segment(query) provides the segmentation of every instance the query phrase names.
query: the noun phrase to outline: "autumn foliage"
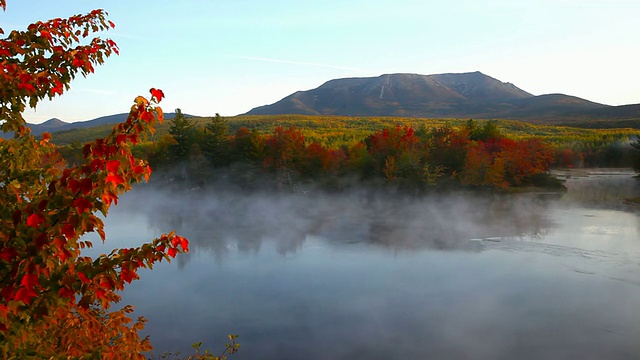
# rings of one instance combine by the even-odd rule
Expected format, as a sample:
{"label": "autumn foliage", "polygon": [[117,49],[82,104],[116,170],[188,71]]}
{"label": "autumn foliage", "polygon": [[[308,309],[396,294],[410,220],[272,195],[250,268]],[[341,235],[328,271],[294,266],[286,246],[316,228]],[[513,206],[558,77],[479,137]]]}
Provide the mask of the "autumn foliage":
{"label": "autumn foliage", "polygon": [[144,358],[142,353],[151,349],[149,340],[138,335],[145,319],[130,319],[131,305],[113,311],[112,306],[120,300],[119,292],[129,283],[137,279],[139,268],[152,268],[155,263],[173,258],[178,253],[188,251],[188,240],[173,233],[166,234],[138,248],[118,249],[94,258],[83,255],[82,249],[93,246],[82,236],[95,231],[105,242],[104,224],[99,214],[106,216],[111,206],[117,204],[120,195],[131,189],[132,184],[148,179],[151,173],[149,164],[132,156],[131,145],[138,143],[146,132],[153,132],[154,124],[163,120],[162,110],[157,105],[164,96],[161,90],[151,89],[150,99],[140,96],[135,99],[126,122],[116,126],[109,136],[86,144],[83,150],[84,162],[74,167],[66,167],[46,133],[39,141],[30,134],[21,113],[28,106],[35,107],[40,100],[60,95],[69,88],[69,82],[78,74],[86,75],[119,49],[112,40],[88,37],[94,33],[114,27],[102,9],[87,14],[31,24],[26,31],[12,30],[0,43],[0,116],[2,131],[15,133],[13,139],[0,141],[0,322],[0,357],[9,358]]}
{"label": "autumn foliage", "polygon": [[[305,137],[303,128],[276,126],[271,133],[262,134],[244,127],[238,129],[234,135],[217,132],[214,140],[208,140],[213,133],[190,126],[192,145],[181,147],[203,149],[205,159],[217,159],[208,163],[209,171],[207,177],[207,163],[198,162],[198,184],[203,185],[214,182],[217,175],[231,180],[233,185],[270,186],[293,188],[308,183],[336,188],[354,185],[390,186],[401,189],[422,191],[436,188],[481,187],[500,189],[508,187],[534,186],[539,179],[548,179],[548,171],[555,158],[553,149],[545,142],[537,138],[515,140],[504,137],[494,122],[487,121],[480,125],[471,120],[464,126],[456,128],[447,125],[431,128],[416,129],[408,125],[398,125],[377,130],[359,141],[337,147],[327,146]],[[166,148],[158,145],[150,157],[154,159],[166,159]],[[156,165],[162,170],[177,166],[183,161],[176,164],[164,161]],[[194,160],[196,154],[186,154],[184,158]],[[220,154],[227,154],[227,159],[220,159]],[[184,133],[175,139],[185,139]],[[174,133],[178,133],[177,126],[172,128]],[[218,128],[222,120],[217,117]]]}

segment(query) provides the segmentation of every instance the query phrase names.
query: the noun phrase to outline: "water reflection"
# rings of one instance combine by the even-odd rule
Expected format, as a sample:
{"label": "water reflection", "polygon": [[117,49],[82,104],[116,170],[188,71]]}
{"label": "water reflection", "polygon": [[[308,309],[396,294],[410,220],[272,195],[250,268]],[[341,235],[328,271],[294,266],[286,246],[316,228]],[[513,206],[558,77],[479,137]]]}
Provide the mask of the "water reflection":
{"label": "water reflection", "polygon": [[640,253],[638,217],[634,209],[619,201],[624,196],[638,196],[636,183],[627,175],[572,176],[566,180],[569,192],[560,198],[534,194],[482,196],[462,194],[416,198],[362,192],[349,194],[256,194],[241,196],[227,192],[155,192],[152,187],[140,188],[124,197],[107,221],[110,246],[145,241],[161,232],[175,230],[191,239],[193,254],[178,257],[179,265],[160,266],[147,273],[124,294],[124,301],[137,305],[137,313],[150,319],[147,330],[158,350],[188,350],[191,342],[203,340],[212,345],[223,343],[227,333],[240,333],[241,350],[236,359],[567,359],[636,359],[640,353],[640,313],[637,309],[640,302]]}
{"label": "water reflection", "polygon": [[129,210],[148,215],[147,222],[160,233],[173,229],[190,239],[194,250],[212,253],[219,262],[235,247],[241,253],[258,253],[264,241],[273,241],[279,254],[284,255],[298,251],[308,236],[320,237],[333,244],[367,243],[385,247],[396,251],[426,248],[444,250],[477,250],[477,244],[468,240],[479,238],[533,238],[544,237],[554,223],[547,215],[550,200],[546,197],[535,194],[479,196],[471,193],[452,196],[430,196],[416,198],[398,195],[362,193],[354,194],[254,194],[247,196],[229,193],[159,192],[149,187],[131,194],[127,204],[139,204],[137,208]]}

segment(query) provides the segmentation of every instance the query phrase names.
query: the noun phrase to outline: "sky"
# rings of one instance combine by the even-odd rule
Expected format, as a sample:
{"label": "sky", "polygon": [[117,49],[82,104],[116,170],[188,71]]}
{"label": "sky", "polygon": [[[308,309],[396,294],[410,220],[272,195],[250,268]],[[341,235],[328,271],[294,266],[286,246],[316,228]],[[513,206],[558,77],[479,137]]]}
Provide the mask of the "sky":
{"label": "sky", "polygon": [[46,100],[24,114],[28,122],[40,123],[54,117],[69,122],[89,120],[102,116],[128,112],[135,96],[146,95],[151,87],[162,89],[167,97],[161,104],[165,113],[179,108],[186,114],[202,116],[243,114],[255,107],[274,103],[296,91],[313,89],[332,79],[354,77],[373,77],[391,73],[439,74],[478,71],[504,82],[509,82],[534,95],[562,93],[609,105],[640,104],[640,29],[637,22],[640,17],[640,0],[337,0],[172,0],[107,1],[55,0],[8,0],[6,12],[0,14],[0,26],[6,33],[14,29],[24,29],[33,22],[83,13],[103,7],[117,27],[99,36],[112,39],[120,46],[120,55],[111,57],[90,76],[74,80],[69,91],[51,101]]}

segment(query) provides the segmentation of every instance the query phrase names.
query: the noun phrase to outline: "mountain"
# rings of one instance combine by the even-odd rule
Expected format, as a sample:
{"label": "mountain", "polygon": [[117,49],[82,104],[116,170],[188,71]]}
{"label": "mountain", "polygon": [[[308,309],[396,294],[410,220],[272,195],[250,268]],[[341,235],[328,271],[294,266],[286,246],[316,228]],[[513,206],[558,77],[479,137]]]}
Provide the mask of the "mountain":
{"label": "mountain", "polygon": [[[102,125],[122,123],[127,119],[129,113],[120,113],[122,114],[117,114],[100,117],[91,120],[68,123],[57,118],[53,118],[39,124],[27,124],[33,135],[38,136],[45,132],[55,133],[56,132],[78,129],[90,128]],[[12,137],[12,134],[0,133],[0,138],[8,139]],[[175,113],[164,113],[165,119],[170,119],[174,117]],[[191,116],[186,114],[185,114],[185,116]]]}
{"label": "mountain", "polygon": [[114,124],[122,122],[127,119],[128,113],[122,113],[113,115],[105,116],[86,121],[82,121],[70,123],[65,122],[55,118],[46,121],[46,122],[39,124],[28,124],[33,134],[37,136],[45,132],[54,132],[70,130],[72,129],[87,128],[108,124]]}
{"label": "mountain", "polygon": [[314,115],[373,116],[387,116],[400,117],[509,118],[550,122],[578,118],[612,116],[624,117],[628,115],[639,117],[640,113],[633,115],[633,109],[622,109],[563,94],[550,94],[535,96],[507,82],[503,82],[479,72],[428,75],[408,74],[388,74],[377,77],[361,78],[348,78],[331,80],[312,90],[296,92],[271,105],[257,107],[249,111],[247,115],[297,114]]}

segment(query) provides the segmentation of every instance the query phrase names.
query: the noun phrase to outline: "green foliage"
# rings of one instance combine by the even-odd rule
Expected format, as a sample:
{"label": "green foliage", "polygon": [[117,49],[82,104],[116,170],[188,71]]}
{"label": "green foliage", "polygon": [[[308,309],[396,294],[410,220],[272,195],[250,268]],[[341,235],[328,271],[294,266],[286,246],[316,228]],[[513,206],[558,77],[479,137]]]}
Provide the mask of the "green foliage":
{"label": "green foliage", "polygon": [[183,161],[187,160],[194,140],[194,122],[183,115],[181,109],[175,109],[176,116],[171,121],[171,126],[168,131],[176,142],[169,146],[170,158],[175,161]]}
{"label": "green foliage", "polygon": [[228,164],[230,159],[229,134],[228,135],[229,127],[226,120],[216,113],[215,117],[211,121],[210,123],[205,124],[204,131],[204,139],[202,142],[202,148],[205,156],[213,166],[223,166]]}

